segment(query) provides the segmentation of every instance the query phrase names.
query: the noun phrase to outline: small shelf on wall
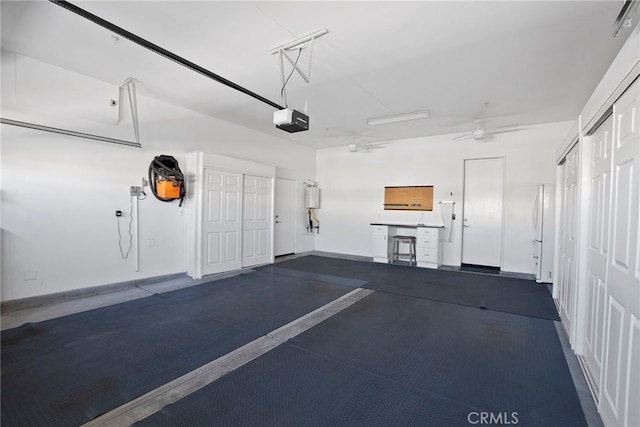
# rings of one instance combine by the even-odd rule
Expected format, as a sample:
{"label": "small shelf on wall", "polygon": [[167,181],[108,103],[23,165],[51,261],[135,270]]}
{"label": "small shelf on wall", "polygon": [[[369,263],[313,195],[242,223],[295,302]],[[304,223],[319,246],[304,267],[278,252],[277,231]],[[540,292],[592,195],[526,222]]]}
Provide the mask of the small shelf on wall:
{"label": "small shelf on wall", "polygon": [[384,210],[402,210],[433,211],[433,186],[391,186],[385,187],[384,206]]}

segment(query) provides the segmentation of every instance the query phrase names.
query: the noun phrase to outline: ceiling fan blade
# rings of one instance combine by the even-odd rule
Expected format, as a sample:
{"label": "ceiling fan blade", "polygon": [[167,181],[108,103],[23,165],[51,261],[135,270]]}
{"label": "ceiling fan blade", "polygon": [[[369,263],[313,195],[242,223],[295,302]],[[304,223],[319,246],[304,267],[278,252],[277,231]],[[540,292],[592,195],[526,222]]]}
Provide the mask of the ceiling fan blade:
{"label": "ceiling fan blade", "polygon": [[500,134],[505,133],[516,132],[527,129],[523,127],[520,128],[508,129],[500,130],[496,130],[492,131],[492,134]]}
{"label": "ceiling fan blade", "polygon": [[465,139],[471,137],[472,137],[473,134],[471,133],[467,133],[463,135],[461,135],[450,139],[454,140],[458,140]]}
{"label": "ceiling fan blade", "polygon": [[509,124],[497,126],[493,129],[503,129],[519,127],[520,125],[516,123],[511,123],[513,124]]}

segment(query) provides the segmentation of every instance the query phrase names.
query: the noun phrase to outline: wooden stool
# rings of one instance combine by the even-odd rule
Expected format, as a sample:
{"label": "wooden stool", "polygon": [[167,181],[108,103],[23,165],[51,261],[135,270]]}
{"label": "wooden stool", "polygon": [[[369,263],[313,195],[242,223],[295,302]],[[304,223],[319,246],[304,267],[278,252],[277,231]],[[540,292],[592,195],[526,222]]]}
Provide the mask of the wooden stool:
{"label": "wooden stool", "polygon": [[[416,265],[416,237],[413,236],[397,235],[392,236],[393,242],[393,248],[392,263],[397,260],[400,260],[400,257],[409,257],[409,261],[411,266]],[[400,243],[405,243],[409,244],[409,253],[400,253]]]}

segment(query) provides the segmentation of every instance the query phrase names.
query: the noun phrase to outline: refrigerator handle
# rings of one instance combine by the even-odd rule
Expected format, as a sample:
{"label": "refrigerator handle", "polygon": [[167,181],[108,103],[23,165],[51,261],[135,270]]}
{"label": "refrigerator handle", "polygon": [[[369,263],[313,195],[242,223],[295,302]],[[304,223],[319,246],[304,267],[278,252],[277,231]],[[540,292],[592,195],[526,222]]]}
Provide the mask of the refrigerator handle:
{"label": "refrigerator handle", "polygon": [[540,203],[539,198],[539,189],[536,189],[536,191],[534,195],[532,206],[532,226],[535,230],[538,226],[538,203]]}

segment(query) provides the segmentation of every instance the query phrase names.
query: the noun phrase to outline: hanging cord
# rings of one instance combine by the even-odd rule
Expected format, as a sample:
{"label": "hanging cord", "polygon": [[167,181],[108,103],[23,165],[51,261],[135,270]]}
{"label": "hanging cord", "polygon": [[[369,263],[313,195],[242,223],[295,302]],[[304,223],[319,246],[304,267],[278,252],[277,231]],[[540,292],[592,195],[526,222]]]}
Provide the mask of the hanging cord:
{"label": "hanging cord", "polygon": [[179,206],[182,206],[186,193],[184,177],[176,159],[171,156],[161,155],[154,158],[149,167],[149,185],[154,196],[159,200],[166,202],[170,202],[176,199],[160,197],[157,192],[156,180],[160,177],[167,181],[171,181],[175,186],[180,185],[180,199]]}
{"label": "hanging cord", "polygon": [[283,100],[285,104],[285,108],[288,108],[288,106],[285,94],[286,85],[288,84],[289,80],[293,74],[295,70],[295,66],[296,66],[300,58],[302,50],[302,48],[298,48],[298,54],[295,61],[291,71],[285,82],[284,82],[280,93]]}
{"label": "hanging cord", "polygon": [[139,200],[145,200],[147,196],[148,195],[144,192],[144,188],[141,188],[140,193],[142,194],[135,196]]}
{"label": "hanging cord", "polygon": [[118,241],[120,252],[122,259],[127,259],[132,248],[133,244],[132,224],[133,218],[133,197],[131,197],[130,204],[130,208],[129,217],[130,217],[128,226],[129,242],[129,246],[125,253],[123,249],[121,239],[122,241],[122,236],[120,228],[120,217],[116,217],[117,221]]}
{"label": "hanging cord", "polygon": [[315,220],[316,224],[317,233],[319,234],[319,231],[320,223],[316,215],[316,209],[310,209],[313,220]]}
{"label": "hanging cord", "polygon": [[140,188],[140,194],[136,196],[138,200],[145,200],[147,196],[147,194],[145,191],[145,187],[149,184],[145,178],[143,176],[142,181]]}

